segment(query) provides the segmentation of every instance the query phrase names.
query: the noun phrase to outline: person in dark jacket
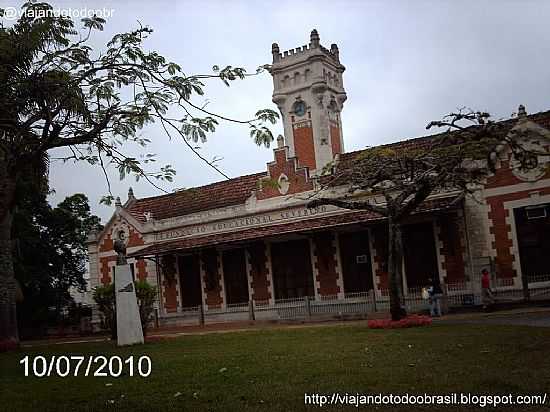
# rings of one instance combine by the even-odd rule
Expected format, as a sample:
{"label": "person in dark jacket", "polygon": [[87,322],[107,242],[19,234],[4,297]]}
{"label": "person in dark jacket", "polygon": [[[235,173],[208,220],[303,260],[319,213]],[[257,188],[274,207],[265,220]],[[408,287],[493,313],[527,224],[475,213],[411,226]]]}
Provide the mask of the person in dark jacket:
{"label": "person in dark jacket", "polygon": [[491,288],[490,284],[491,280],[489,271],[487,269],[483,269],[481,273],[482,273],[481,283],[482,289],[482,297],[483,309],[486,310],[492,305],[494,304],[494,297]]}
{"label": "person in dark jacket", "polygon": [[428,288],[429,299],[430,309],[430,314],[433,318],[435,316],[442,317],[441,308],[441,300],[443,293],[439,280],[435,278],[434,279],[430,278],[429,281],[430,284]]}

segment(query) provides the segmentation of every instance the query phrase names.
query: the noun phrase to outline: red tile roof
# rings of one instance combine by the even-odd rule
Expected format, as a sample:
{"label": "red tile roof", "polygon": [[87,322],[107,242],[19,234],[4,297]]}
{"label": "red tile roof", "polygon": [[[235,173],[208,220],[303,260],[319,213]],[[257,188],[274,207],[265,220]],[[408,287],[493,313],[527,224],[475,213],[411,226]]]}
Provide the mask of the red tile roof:
{"label": "red tile roof", "polygon": [[[153,219],[157,220],[180,216],[196,212],[209,210],[239,204],[243,204],[250,195],[252,191],[258,189],[258,179],[268,176],[266,171],[214,183],[208,185],[180,191],[171,194],[135,200],[127,209],[131,215],[140,221],[145,221],[144,213],[151,212]],[[419,148],[438,138],[440,134],[431,135],[395,142],[381,146],[408,149]],[[528,118],[543,127],[550,129],[550,111],[529,115]],[[341,154],[340,168],[345,168],[362,150]],[[517,117],[499,122],[503,134],[507,133],[517,120]]]}
{"label": "red tile roof", "polygon": [[[427,147],[427,145],[443,135],[443,133],[439,133],[430,135],[408,139],[381,145],[375,147],[381,147],[405,149],[421,149]],[[540,126],[550,130],[550,110],[527,115],[527,118]],[[499,133],[504,137],[515,124],[518,120],[518,117],[508,119],[499,121],[495,123],[499,127],[497,131]],[[340,159],[345,164],[350,161],[351,161],[360,153],[364,151],[363,149],[351,152],[342,153]],[[459,134],[459,131],[454,132]]]}
{"label": "red tile roof", "polygon": [[[157,243],[151,245],[129,255],[131,257],[151,256],[179,250],[186,250],[210,247],[217,245],[248,241],[292,233],[301,233],[360,223],[380,221],[384,219],[381,215],[367,211],[356,211],[352,212],[346,212],[336,215],[302,220],[294,222],[267,226],[257,227],[234,232],[226,232],[205,236],[185,238]],[[421,204],[415,213],[433,212],[456,207],[460,204],[455,196],[427,201]]]}
{"label": "red tile roof", "polygon": [[243,204],[253,191],[258,188],[258,180],[268,174],[265,172],[250,175],[240,176],[236,178],[218,182],[203,186],[179,191],[174,193],[160,196],[138,199],[131,204],[127,209],[130,214],[140,221],[145,221],[144,213],[151,212],[153,219],[157,220],[180,216],[196,212],[203,211],[240,204]]}

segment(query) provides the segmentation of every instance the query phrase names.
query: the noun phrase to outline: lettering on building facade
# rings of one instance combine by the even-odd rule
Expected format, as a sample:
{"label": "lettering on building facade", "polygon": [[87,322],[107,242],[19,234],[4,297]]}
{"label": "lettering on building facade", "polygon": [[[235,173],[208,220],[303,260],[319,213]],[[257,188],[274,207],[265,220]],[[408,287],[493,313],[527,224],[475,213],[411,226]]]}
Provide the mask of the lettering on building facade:
{"label": "lettering on building facade", "polygon": [[321,207],[309,209],[304,207],[256,215],[248,216],[202,224],[192,225],[176,229],[154,233],[154,241],[160,241],[165,240],[219,233],[254,227],[265,226],[286,221],[298,220],[326,214],[333,213],[340,209],[330,206],[319,206]]}

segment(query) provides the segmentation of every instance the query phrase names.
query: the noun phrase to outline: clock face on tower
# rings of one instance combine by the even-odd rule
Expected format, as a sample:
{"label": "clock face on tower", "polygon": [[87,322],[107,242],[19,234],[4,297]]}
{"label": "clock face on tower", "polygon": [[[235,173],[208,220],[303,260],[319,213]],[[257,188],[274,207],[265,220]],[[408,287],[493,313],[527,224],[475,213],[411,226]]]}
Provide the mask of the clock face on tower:
{"label": "clock face on tower", "polygon": [[294,114],[298,116],[302,116],[305,115],[306,111],[306,106],[305,102],[301,101],[297,101],[294,105]]}

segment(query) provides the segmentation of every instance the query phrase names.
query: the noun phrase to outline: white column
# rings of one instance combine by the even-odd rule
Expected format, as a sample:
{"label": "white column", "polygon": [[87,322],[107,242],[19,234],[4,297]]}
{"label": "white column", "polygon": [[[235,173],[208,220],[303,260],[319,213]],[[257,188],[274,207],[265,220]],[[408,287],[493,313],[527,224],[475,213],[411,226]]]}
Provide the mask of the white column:
{"label": "white column", "polygon": [[267,274],[267,278],[269,282],[268,290],[271,297],[269,302],[270,306],[275,304],[275,294],[274,287],[273,272],[271,254],[271,245],[269,242],[265,242],[266,266]]}
{"label": "white column", "polygon": [[175,310],[179,313],[183,312],[182,311],[182,307],[181,286],[181,278],[179,261],[180,257],[176,254],[175,259],[176,272],[175,276],[176,298],[177,305]]}
{"label": "white column", "polygon": [[203,305],[204,311],[208,310],[206,290],[206,274],[204,268],[204,264],[203,260],[202,255],[199,255],[199,267],[200,277],[202,305]]}
{"label": "white column", "polygon": [[249,298],[249,301],[254,299],[253,298],[253,289],[252,284],[253,282],[251,266],[250,261],[251,257],[248,248],[244,248],[245,263],[247,282]]}
{"label": "white column", "polygon": [[446,271],[444,268],[445,257],[441,254],[441,250],[443,247],[443,243],[440,239],[441,228],[439,223],[434,219],[432,222],[433,229],[434,243],[436,249],[436,253],[438,268],[439,280],[442,285],[446,276]]}
{"label": "white column", "polygon": [[341,253],[340,249],[339,236],[338,232],[333,232],[333,243],[335,250],[335,261],[336,265],[335,269],[337,276],[336,282],[340,290],[338,294],[338,299],[343,299],[345,296],[343,273],[341,261]]}
{"label": "white column", "polygon": [[223,311],[227,306],[227,300],[225,287],[223,263],[222,252],[218,250],[216,250],[217,263],[219,276],[220,289],[220,294],[222,299],[221,308]]}
{"label": "white column", "polygon": [[369,227],[367,229],[369,241],[369,250],[371,265],[371,271],[373,282],[373,289],[377,297],[381,297],[382,294],[378,287],[380,280],[376,273],[378,269],[378,264],[375,260],[376,254],[376,250],[374,246],[374,231]]}
{"label": "white column", "polygon": [[318,269],[316,264],[317,260],[316,254],[314,250],[315,249],[315,245],[312,238],[309,238],[310,257],[310,261],[312,270],[314,290],[315,299],[320,301],[320,296],[319,292],[320,286],[320,281],[317,279],[319,274]]}

